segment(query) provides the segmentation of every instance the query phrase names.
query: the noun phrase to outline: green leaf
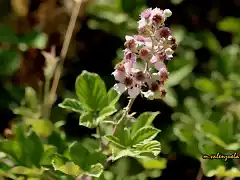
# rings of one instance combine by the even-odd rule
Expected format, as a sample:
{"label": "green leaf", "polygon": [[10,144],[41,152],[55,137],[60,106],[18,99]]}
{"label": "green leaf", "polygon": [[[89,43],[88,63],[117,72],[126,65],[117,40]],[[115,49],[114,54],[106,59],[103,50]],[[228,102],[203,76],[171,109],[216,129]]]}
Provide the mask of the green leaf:
{"label": "green leaf", "polygon": [[218,166],[218,168],[216,169],[214,174],[218,176],[227,177],[231,177],[235,178],[236,177],[240,177],[240,173],[239,169],[238,169],[235,167],[234,167],[230,169],[226,170],[226,167],[224,166]]}
{"label": "green leaf", "polygon": [[99,178],[103,172],[104,170],[104,166],[103,168],[102,164],[98,163],[99,164],[92,165],[90,169],[87,173],[89,176]]}
{"label": "green leaf", "polygon": [[206,133],[210,133],[218,136],[219,134],[219,127],[214,122],[207,120],[205,120],[200,126],[200,127],[204,134]]}
{"label": "green leaf", "polygon": [[147,142],[137,144],[133,146],[135,149],[134,148],[135,152],[136,152],[144,154],[145,153],[150,153],[154,155],[155,156],[156,156],[160,153],[161,149],[161,145],[160,142],[159,142],[155,140]]}
{"label": "green leaf", "polygon": [[22,151],[20,146],[17,142],[9,140],[1,140],[0,143],[0,151],[4,152],[5,153],[13,158],[15,159],[13,160],[19,161],[20,157],[21,157]]}
{"label": "green leaf", "polygon": [[60,155],[61,154],[65,151],[67,147],[65,139],[62,138],[60,133],[54,130],[50,136],[48,138],[48,144],[51,145],[55,145],[53,146],[57,147],[57,151]]}
{"label": "green leaf", "polygon": [[105,85],[104,81],[100,78],[100,76],[95,73],[91,73],[84,70],[78,77],[75,84],[76,93],[82,105],[89,110],[93,110],[97,111],[103,109],[107,104],[106,98],[107,94]]}
{"label": "green leaf", "polygon": [[178,103],[177,95],[173,88],[167,88],[167,93],[165,97],[161,99],[165,102],[165,103],[171,107],[175,107],[179,104]]}
{"label": "green leaf", "polygon": [[74,144],[73,142],[71,146],[70,144],[69,153],[72,161],[77,164],[78,164],[82,169],[84,165],[84,161],[87,156],[89,156],[90,153],[88,151],[83,145],[77,142],[74,142]]}
{"label": "green leaf", "polygon": [[40,119],[35,119],[25,118],[24,121],[26,124],[26,125],[31,126],[33,130],[38,136],[43,137],[47,137],[51,135],[53,130],[53,125],[51,121]]}
{"label": "green leaf", "polygon": [[218,29],[222,31],[233,33],[238,33],[240,28],[240,20],[238,18],[232,17],[226,17],[220,21],[217,25]]}
{"label": "green leaf", "polygon": [[203,35],[204,35],[205,45],[209,49],[213,52],[215,53],[219,53],[221,49],[221,45],[220,44],[213,33],[209,31],[205,31]]}
{"label": "green leaf", "polygon": [[40,163],[44,150],[43,144],[42,143],[40,139],[36,134],[35,132],[31,132],[30,135],[27,136],[23,144],[25,145],[23,146],[28,148],[24,148],[24,154],[27,158],[28,156],[29,162],[30,164],[34,164],[35,166],[40,167]]}
{"label": "green leaf", "polygon": [[61,167],[54,169],[62,172],[65,174],[73,176],[79,176],[81,174],[81,170],[80,167],[72,162],[68,162],[62,166],[59,166]]}
{"label": "green leaf", "polygon": [[29,34],[27,34],[21,37],[19,37],[19,42],[22,43],[23,43],[32,48],[43,49],[46,47],[48,40],[48,38],[46,34],[42,32],[34,31],[33,31]]}
{"label": "green leaf", "polygon": [[111,106],[108,106],[104,108],[99,112],[99,117],[98,115],[97,122],[98,122],[102,121],[109,116],[110,116],[116,112],[117,110],[114,106],[110,105]]}
{"label": "green leaf", "polygon": [[113,106],[114,105],[117,103],[120,97],[120,94],[116,92],[118,91],[114,90],[114,88],[112,88],[108,91],[107,95],[108,99],[108,104]]}
{"label": "green leaf", "polygon": [[124,129],[124,145],[127,147],[131,146],[131,136],[130,129],[126,127]]}
{"label": "green leaf", "polygon": [[210,159],[203,159],[202,162],[202,168],[205,176],[206,175],[207,177],[211,177],[215,175],[216,175],[216,169],[220,166],[224,165],[224,161],[220,159],[208,160]]}
{"label": "green leaf", "polygon": [[12,167],[11,172],[14,174],[22,175],[33,176],[40,176],[43,172],[43,170],[42,169],[34,168],[29,168],[22,166],[17,166],[13,168]]}
{"label": "green leaf", "polygon": [[139,155],[140,154],[133,151],[135,150],[127,149],[120,150],[118,149],[114,149],[112,150],[113,152],[112,151],[113,157],[113,161],[115,161],[123,157],[129,156],[130,157],[135,157]]}
{"label": "green leaf", "polygon": [[199,107],[200,107],[200,104],[199,103],[195,98],[191,97],[187,97],[186,99],[185,97],[184,104],[185,108],[187,112],[191,115],[191,117],[200,122],[202,122],[205,118],[204,114],[203,113]]}
{"label": "green leaf", "polygon": [[18,52],[10,50],[6,50],[0,49],[0,76],[10,76],[18,70],[20,66],[21,60],[21,54]]}
{"label": "green leaf", "polygon": [[[8,178],[12,179],[16,179],[16,175],[15,177],[14,175],[9,173],[10,172],[5,172],[4,170],[0,169],[0,177],[5,177]],[[5,180],[6,179],[2,179],[0,178],[1,180]]]}
{"label": "green leaf", "polygon": [[79,119],[79,125],[80,125],[90,128],[95,128],[97,127],[97,123],[94,119],[93,115],[91,111],[86,112],[82,113]]}
{"label": "green leaf", "polygon": [[145,158],[147,159],[144,159],[140,160],[141,163],[145,169],[165,169],[167,165],[167,160],[163,158],[159,159]]}
{"label": "green leaf", "polygon": [[180,69],[170,73],[169,78],[166,84],[168,88],[169,87],[172,87],[176,85],[177,85],[192,72],[194,66],[190,64],[188,65],[187,65],[181,68]]}
{"label": "green leaf", "polygon": [[59,103],[59,107],[70,110],[76,112],[80,113],[84,110],[83,109],[82,105],[78,100],[67,98],[60,104]]}
{"label": "green leaf", "polygon": [[70,160],[65,157],[61,155],[57,154],[55,154],[52,160],[52,164],[55,170],[56,170],[68,162],[70,162],[68,161]]}
{"label": "green leaf", "polygon": [[122,149],[120,148],[125,148],[125,146],[121,144],[120,140],[118,140],[120,139],[116,137],[111,135],[106,135],[105,138],[116,147]]}
{"label": "green leaf", "polygon": [[41,161],[41,165],[51,165],[52,163],[53,157],[54,159],[56,152],[57,154],[57,148],[55,146],[49,145],[44,147],[44,151]]}
{"label": "green leaf", "polygon": [[18,43],[18,36],[17,38],[16,33],[13,28],[11,28],[7,26],[1,26],[0,29],[0,42],[3,43],[9,43],[14,44]]}
{"label": "green leaf", "polygon": [[197,79],[194,83],[195,88],[196,88],[204,92],[209,93],[217,93],[218,89],[217,85],[211,80],[207,78],[201,78]]}
{"label": "green leaf", "polygon": [[136,120],[136,121],[133,125],[131,129],[131,134],[132,136],[141,128],[145,126],[150,126],[155,118],[156,118],[157,115],[161,113],[159,112],[145,112],[141,114],[140,114]]}
{"label": "green leaf", "polygon": [[155,138],[160,131],[160,130],[157,129],[153,127],[144,127],[140,128],[133,136],[132,139],[132,144],[137,144],[142,142],[151,140]]}
{"label": "green leaf", "polygon": [[31,87],[29,86],[25,88],[25,97],[26,103],[29,108],[33,110],[37,110],[38,106],[37,92]]}

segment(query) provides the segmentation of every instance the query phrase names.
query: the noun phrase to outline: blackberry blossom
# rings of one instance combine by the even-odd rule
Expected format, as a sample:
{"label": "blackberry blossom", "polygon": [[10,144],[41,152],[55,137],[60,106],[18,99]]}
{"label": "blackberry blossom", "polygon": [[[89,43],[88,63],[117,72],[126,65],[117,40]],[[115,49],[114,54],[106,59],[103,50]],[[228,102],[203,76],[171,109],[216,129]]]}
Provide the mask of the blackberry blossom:
{"label": "blackberry blossom", "polygon": [[115,67],[115,71],[112,73],[116,81],[114,88],[119,94],[121,94],[126,91],[129,93],[130,98],[136,98],[140,94],[145,97],[149,99],[153,99],[160,98],[164,97],[167,93],[164,87],[165,82],[169,78],[169,73],[166,66],[167,62],[173,58],[173,54],[177,47],[176,38],[172,34],[171,30],[165,26],[164,22],[172,15],[172,12],[168,9],[163,10],[159,8],[150,9],[152,8],[143,11],[140,15],[140,19],[138,22],[138,35],[128,36],[125,37],[126,41],[124,44],[126,49],[124,51],[124,57],[122,61]]}

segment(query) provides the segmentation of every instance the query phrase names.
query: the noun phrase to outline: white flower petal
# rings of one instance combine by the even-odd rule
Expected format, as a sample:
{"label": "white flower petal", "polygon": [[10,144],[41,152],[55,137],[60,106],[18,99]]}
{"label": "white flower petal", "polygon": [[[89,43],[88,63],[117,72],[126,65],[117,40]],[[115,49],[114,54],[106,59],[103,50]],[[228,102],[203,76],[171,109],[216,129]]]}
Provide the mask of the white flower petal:
{"label": "white flower petal", "polygon": [[126,35],[125,37],[126,41],[134,39],[132,36],[130,36]]}
{"label": "white flower petal", "polygon": [[167,18],[171,16],[172,14],[171,10],[169,9],[165,9],[164,12],[164,16]]}
{"label": "white flower petal", "polygon": [[118,82],[123,82],[124,81],[125,73],[121,71],[117,70],[116,70],[112,73],[114,76],[115,80],[120,81]]}
{"label": "white flower petal", "polygon": [[132,89],[128,89],[128,93],[130,97],[131,98],[135,98],[138,94],[139,96],[140,90],[138,87],[133,87]]}
{"label": "white flower petal", "polygon": [[147,22],[145,18],[141,18],[138,22],[138,27],[139,29],[144,28],[147,24]]}
{"label": "white flower petal", "polygon": [[116,84],[112,87],[120,94],[122,94],[125,90],[126,92],[126,88],[124,84],[120,83]]}

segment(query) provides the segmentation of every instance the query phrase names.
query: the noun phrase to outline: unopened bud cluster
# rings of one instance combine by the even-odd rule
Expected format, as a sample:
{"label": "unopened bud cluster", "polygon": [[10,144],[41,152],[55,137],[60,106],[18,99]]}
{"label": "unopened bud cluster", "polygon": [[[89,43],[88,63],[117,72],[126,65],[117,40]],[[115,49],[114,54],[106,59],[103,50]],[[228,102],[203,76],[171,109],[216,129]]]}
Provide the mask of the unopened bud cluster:
{"label": "unopened bud cluster", "polygon": [[114,89],[121,94],[126,90],[131,98],[135,98],[137,95],[142,94],[147,98],[152,99],[160,97],[164,97],[166,95],[166,91],[164,87],[164,83],[168,78],[169,73],[165,64],[165,61],[172,60],[174,51],[177,47],[176,39],[171,33],[170,29],[167,27],[165,27],[164,21],[173,14],[169,9],[162,10],[158,8],[153,9],[147,9],[141,13],[140,18],[141,18],[138,24],[138,35],[130,36],[126,36],[126,41],[124,44],[126,48],[124,51],[124,57],[122,61],[115,67],[115,71],[112,73],[114,76],[117,82],[114,86]]}

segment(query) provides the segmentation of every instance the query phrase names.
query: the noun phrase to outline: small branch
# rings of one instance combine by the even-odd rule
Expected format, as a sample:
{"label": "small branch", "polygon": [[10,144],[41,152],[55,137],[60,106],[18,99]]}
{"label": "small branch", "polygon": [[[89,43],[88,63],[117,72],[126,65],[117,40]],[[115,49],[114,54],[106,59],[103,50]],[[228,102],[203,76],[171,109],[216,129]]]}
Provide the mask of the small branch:
{"label": "small branch", "polygon": [[197,175],[196,180],[202,180],[203,176],[204,176],[202,167],[202,163],[203,159],[201,157],[200,159],[200,166],[199,171]]}
{"label": "small branch", "polygon": [[[127,105],[123,114],[121,118],[118,123],[118,124],[122,123],[122,122],[128,114],[135,100],[135,98],[133,98],[129,100],[128,105]],[[113,130],[113,137],[116,133],[116,130],[117,126],[116,124]]]}
{"label": "small branch", "polygon": [[66,57],[70,43],[75,26],[79,11],[83,2],[83,0],[77,0],[73,10],[72,13],[71,17],[67,30],[63,44],[63,46],[60,55],[60,61],[57,67],[55,72],[51,89],[49,98],[48,113],[49,114],[56,97],[56,93],[60,78],[63,67],[64,61]]}
{"label": "small branch", "polygon": [[48,118],[48,113],[49,115],[48,110],[48,105],[47,107],[49,96],[50,83],[50,79],[48,78],[45,80],[44,87],[43,101],[42,114],[44,118]]}
{"label": "small branch", "polygon": [[201,165],[200,166],[199,171],[197,175],[196,180],[202,180],[203,175],[203,171]]}

